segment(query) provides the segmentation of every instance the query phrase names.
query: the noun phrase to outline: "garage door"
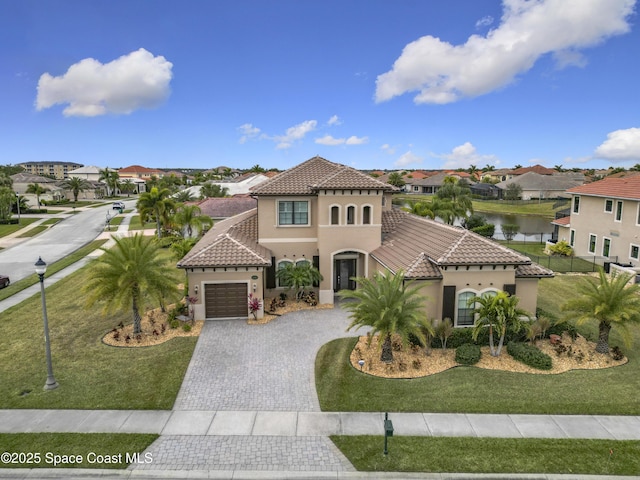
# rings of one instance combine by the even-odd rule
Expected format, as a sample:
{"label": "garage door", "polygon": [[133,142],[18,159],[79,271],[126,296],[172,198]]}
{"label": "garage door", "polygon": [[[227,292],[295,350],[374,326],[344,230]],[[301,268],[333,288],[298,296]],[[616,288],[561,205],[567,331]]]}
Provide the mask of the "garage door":
{"label": "garage door", "polygon": [[241,317],[245,318],[248,316],[247,283],[229,283],[227,284],[205,284],[205,310],[206,318],[218,318]]}

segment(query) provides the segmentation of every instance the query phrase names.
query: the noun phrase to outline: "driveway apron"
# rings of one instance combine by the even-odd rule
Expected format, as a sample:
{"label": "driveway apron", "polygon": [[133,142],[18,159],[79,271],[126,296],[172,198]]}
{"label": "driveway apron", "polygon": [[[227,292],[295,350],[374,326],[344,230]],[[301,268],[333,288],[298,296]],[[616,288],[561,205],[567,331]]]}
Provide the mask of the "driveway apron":
{"label": "driveway apron", "polygon": [[174,406],[174,410],[251,410],[274,411],[320,411],[315,387],[314,372],[315,357],[320,347],[332,339],[358,334],[345,331],[349,324],[348,313],[337,306],[333,309],[306,310],[289,313],[265,325],[249,325],[242,320],[207,321],[204,326]]}

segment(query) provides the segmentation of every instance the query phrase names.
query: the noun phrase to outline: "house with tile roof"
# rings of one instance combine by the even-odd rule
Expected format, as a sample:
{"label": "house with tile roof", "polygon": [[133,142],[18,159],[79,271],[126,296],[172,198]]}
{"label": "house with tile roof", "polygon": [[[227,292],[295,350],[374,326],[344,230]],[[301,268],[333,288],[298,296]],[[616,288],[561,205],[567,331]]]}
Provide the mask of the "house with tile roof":
{"label": "house with tile roof", "polygon": [[577,256],[600,256],[605,261],[618,262],[632,265],[640,274],[640,175],[617,178],[608,177],[601,180],[570,189],[566,192],[572,196],[570,216],[553,222],[558,228],[558,238],[569,242]]}
{"label": "house with tile roof", "polygon": [[563,174],[553,175],[539,174],[533,171],[527,172],[496,184],[497,187],[505,191],[510,184],[518,184],[522,189],[522,193],[521,197],[523,200],[540,199],[545,199],[568,198],[567,189],[584,184],[584,177],[577,177]]}
{"label": "house with tile roof", "polygon": [[256,208],[217,223],[177,265],[188,274],[190,295],[198,298],[194,312],[198,319],[248,318],[247,296],[252,294],[260,298],[273,298],[287,289],[277,281],[276,270],[290,263],[307,263],[317,267],[324,278],[316,288],[320,303],[332,304],[337,291],[357,288],[354,276],[370,277],[378,271],[393,275],[403,270],[407,278],[419,282],[425,295],[425,312],[429,317],[451,318],[458,327],[473,325],[472,308],[467,306],[467,299],[476,294],[505,290],[520,297],[520,305],[531,312],[535,312],[538,282],[540,278],[552,276],[552,272],[532,263],[529,258],[469,231],[412,215],[392,207],[391,197],[398,189],[352,168],[316,156],[253,188],[251,194],[257,201]]}

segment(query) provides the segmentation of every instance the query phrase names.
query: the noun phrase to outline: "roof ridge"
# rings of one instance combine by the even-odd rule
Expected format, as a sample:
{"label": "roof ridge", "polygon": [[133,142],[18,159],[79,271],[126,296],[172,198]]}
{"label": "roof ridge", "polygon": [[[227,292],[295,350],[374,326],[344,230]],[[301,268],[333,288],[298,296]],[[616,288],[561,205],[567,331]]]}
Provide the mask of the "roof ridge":
{"label": "roof ridge", "polygon": [[227,231],[226,236],[228,238],[235,243],[240,247],[244,249],[252,255],[263,261],[271,263],[271,258],[267,259],[263,257],[248,246],[237,238],[235,238],[230,234]]}

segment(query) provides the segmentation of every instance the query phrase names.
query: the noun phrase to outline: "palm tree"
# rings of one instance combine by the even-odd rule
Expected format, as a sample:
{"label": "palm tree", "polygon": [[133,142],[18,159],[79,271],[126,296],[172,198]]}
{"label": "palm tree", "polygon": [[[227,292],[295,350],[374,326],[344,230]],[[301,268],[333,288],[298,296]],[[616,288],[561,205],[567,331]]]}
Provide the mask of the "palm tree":
{"label": "palm tree", "polygon": [[398,172],[393,172],[389,174],[389,176],[387,182],[391,185],[398,187],[400,187],[404,186],[406,182],[405,181],[402,177],[402,175]]}
{"label": "palm tree", "polygon": [[264,173],[266,170],[258,164],[256,164],[248,170],[248,172],[257,173]]}
{"label": "palm tree", "polygon": [[49,189],[44,187],[43,187],[37,183],[27,185],[26,193],[31,194],[35,194],[36,196],[37,204],[37,208],[40,209],[40,195],[41,195],[49,191]]}
{"label": "palm tree", "polygon": [[119,186],[119,175],[117,171],[110,169],[107,166],[105,169],[99,170],[99,176],[98,181],[103,181],[107,188],[107,196],[115,195]]}
{"label": "palm tree", "polygon": [[160,189],[153,187],[149,192],[145,192],[141,194],[136,206],[140,214],[143,219],[154,218],[157,226],[157,237],[161,239],[162,233],[162,222],[167,220],[173,210],[175,205],[173,200],[170,196],[171,192],[167,188]]}
{"label": "palm tree", "polygon": [[136,187],[132,179],[128,178],[126,178],[121,182],[120,186],[122,191],[127,194],[127,197],[129,197],[131,192],[132,193],[135,191]]}
{"label": "palm tree", "polygon": [[405,208],[405,210],[415,215],[431,218],[431,219],[435,218],[435,213],[433,209],[433,204],[426,202],[419,201],[412,204],[410,208]]}
{"label": "palm tree", "polygon": [[131,308],[133,318],[134,334],[141,333],[141,312],[145,299],[145,294],[155,298],[162,293],[170,298],[177,296],[177,281],[175,268],[160,257],[160,246],[154,238],[136,234],[134,237],[114,238],[115,244],[111,249],[102,248],[104,254],[95,262],[91,278],[84,288],[88,295],[88,305],[92,306],[99,301],[105,301],[105,311],[125,310]]}
{"label": "palm tree", "polygon": [[184,189],[174,194],[173,197],[176,202],[181,203],[192,202],[196,200],[196,197],[190,189]]}
{"label": "palm tree", "polygon": [[625,273],[613,274],[609,277],[603,269],[599,269],[599,277],[597,283],[585,278],[577,287],[579,295],[571,299],[563,305],[562,310],[576,316],[576,324],[581,324],[590,320],[597,320],[599,333],[596,352],[604,354],[609,353],[609,334],[613,325],[620,326],[624,342],[629,345],[632,336],[628,330],[628,323],[640,323],[640,284],[627,285],[633,276]]}
{"label": "palm tree", "polygon": [[[466,219],[473,210],[470,188],[453,177],[446,177],[442,187],[436,192],[436,198],[442,201],[440,204],[433,204],[434,213],[441,218],[448,224],[453,224],[456,218]],[[446,215],[441,215],[441,211],[444,214],[446,211]]]}
{"label": "palm tree", "polygon": [[317,268],[312,266],[310,262],[287,263],[276,271],[276,275],[281,285],[287,286],[290,289],[294,289],[296,293],[295,298],[298,302],[304,293],[304,289],[312,286],[323,280],[323,277]]}
{"label": "palm tree", "polygon": [[206,183],[201,186],[200,195],[201,198],[224,197],[228,196],[228,188],[214,183]]}
{"label": "palm tree", "polygon": [[78,177],[72,177],[65,180],[60,184],[63,189],[72,191],[74,198],[74,202],[77,202],[79,193],[92,188],[90,183],[86,180]]}
{"label": "palm tree", "polygon": [[393,362],[392,335],[399,335],[404,346],[408,344],[410,335],[413,335],[426,345],[426,339],[422,330],[427,324],[421,320],[424,316],[424,309],[425,298],[418,291],[422,288],[404,280],[404,272],[400,271],[394,275],[377,273],[370,279],[356,276],[355,281],[359,284],[360,288],[356,290],[343,290],[338,293],[342,299],[354,299],[358,301],[345,303],[343,307],[351,312],[350,316],[352,321],[348,328],[367,326],[372,327],[370,340],[378,333],[378,344],[382,343],[381,361],[388,363]]}
{"label": "palm tree", "polygon": [[[468,300],[469,305],[478,305],[473,312],[479,317],[474,327],[473,336],[474,340],[478,338],[479,333],[485,328],[489,328],[489,343],[491,355],[495,357],[500,356],[507,330],[510,329],[516,332],[520,331],[522,327],[521,318],[525,317],[529,319],[531,318],[530,314],[522,309],[518,308],[519,298],[515,296],[512,296],[505,292],[501,291],[494,295],[487,295],[475,296]],[[494,347],[494,329],[499,336],[499,343],[497,348]]]}
{"label": "palm tree", "polygon": [[[185,257],[190,250],[194,247],[196,243],[196,239],[192,238],[183,238],[173,242],[170,248],[174,256],[178,261]],[[187,269],[185,269],[184,295],[188,297],[189,289],[189,279]]]}
{"label": "palm tree", "polygon": [[202,232],[206,227],[209,227],[214,223],[210,217],[201,215],[201,209],[196,205],[181,205],[176,211],[173,217],[174,224],[179,227],[181,232],[184,237],[193,237],[194,229],[198,232]]}

